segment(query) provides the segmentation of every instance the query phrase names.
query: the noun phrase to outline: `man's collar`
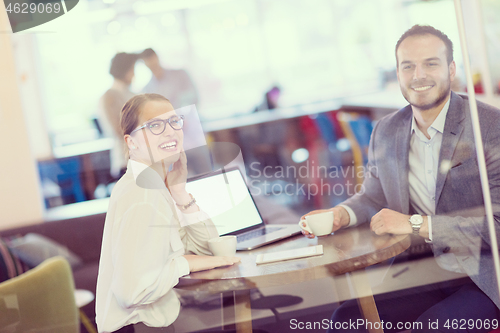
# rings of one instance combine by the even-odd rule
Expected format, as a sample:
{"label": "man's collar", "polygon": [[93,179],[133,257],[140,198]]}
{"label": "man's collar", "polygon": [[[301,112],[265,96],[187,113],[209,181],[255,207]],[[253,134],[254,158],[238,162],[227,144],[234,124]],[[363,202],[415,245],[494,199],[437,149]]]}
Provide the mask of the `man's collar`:
{"label": "man's collar", "polygon": [[451,95],[448,100],[431,126],[433,128],[437,130],[438,132],[443,133],[446,120],[447,114],[449,110],[450,100],[451,102]]}
{"label": "man's collar", "polygon": [[[434,121],[429,128],[432,128],[441,133],[443,133],[447,114],[448,113],[451,99],[451,94],[446,103],[443,107]],[[412,118],[411,133],[413,133],[418,127],[414,116],[412,114]]]}

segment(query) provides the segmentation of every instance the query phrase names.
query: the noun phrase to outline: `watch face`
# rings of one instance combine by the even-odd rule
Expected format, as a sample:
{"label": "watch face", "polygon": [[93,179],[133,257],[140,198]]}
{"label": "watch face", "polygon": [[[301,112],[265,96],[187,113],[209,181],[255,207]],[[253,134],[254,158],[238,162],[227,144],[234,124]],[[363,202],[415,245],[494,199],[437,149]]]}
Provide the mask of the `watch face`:
{"label": "watch face", "polygon": [[419,215],[413,215],[410,219],[411,223],[415,225],[421,225],[423,222],[423,217]]}

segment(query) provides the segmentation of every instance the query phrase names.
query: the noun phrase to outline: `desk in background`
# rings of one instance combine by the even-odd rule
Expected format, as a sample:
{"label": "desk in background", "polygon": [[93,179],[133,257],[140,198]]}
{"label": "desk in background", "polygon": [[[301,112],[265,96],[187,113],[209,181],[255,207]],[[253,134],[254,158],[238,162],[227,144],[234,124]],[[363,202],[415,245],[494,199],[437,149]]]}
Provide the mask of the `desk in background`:
{"label": "desk in background", "polygon": [[108,183],[111,179],[109,172],[110,163],[109,156],[109,151],[113,144],[113,139],[109,138],[103,138],[101,139],[65,146],[53,148],[54,159],[39,160],[38,163],[42,185],[42,191],[44,195],[47,208],[90,200],[94,199],[94,195],[97,185]]}

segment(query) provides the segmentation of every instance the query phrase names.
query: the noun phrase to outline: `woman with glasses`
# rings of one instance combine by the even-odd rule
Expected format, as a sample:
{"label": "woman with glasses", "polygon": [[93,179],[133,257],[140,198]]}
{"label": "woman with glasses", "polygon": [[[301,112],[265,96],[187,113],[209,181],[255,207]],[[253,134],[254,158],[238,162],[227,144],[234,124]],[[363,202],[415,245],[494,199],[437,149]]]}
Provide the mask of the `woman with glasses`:
{"label": "woman with glasses", "polygon": [[207,215],[198,208],[195,198],[185,190],[187,173],[186,156],[183,150],[183,116],[178,116],[168,100],[159,94],[143,94],[131,98],[124,106],[121,113],[121,125],[129,156],[126,174],[117,182],[112,192],[104,228],[96,296],[96,320],[99,332],[131,332],[140,325],[140,332],[158,331],[173,332],[172,324],[180,312],[180,303],[172,289],[178,282],[179,278],[192,272],[234,264],[240,260],[235,257],[212,257],[206,241],[218,235],[214,225]]}

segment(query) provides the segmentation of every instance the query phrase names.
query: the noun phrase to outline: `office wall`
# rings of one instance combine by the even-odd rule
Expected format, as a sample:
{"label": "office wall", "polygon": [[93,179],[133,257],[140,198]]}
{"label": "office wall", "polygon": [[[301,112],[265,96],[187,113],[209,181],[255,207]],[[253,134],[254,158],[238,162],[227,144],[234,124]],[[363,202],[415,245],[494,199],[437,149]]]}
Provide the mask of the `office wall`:
{"label": "office wall", "polygon": [[0,93],[0,214],[0,229],[5,229],[16,226],[38,222],[42,220],[43,211],[35,160],[32,155],[19,93],[12,46],[10,28],[2,0],[0,12],[0,48]]}
{"label": "office wall", "polygon": [[16,68],[16,73],[18,81],[19,94],[21,98],[22,107],[28,132],[28,137],[34,158],[38,160],[48,159],[52,158],[52,149],[46,124],[46,118],[43,109],[44,103],[40,90],[41,85],[38,58],[38,50],[36,46],[36,38],[34,33],[27,33],[25,34],[16,34],[11,37]]}

